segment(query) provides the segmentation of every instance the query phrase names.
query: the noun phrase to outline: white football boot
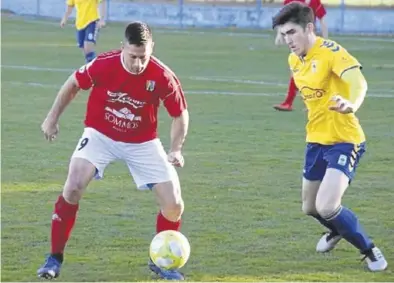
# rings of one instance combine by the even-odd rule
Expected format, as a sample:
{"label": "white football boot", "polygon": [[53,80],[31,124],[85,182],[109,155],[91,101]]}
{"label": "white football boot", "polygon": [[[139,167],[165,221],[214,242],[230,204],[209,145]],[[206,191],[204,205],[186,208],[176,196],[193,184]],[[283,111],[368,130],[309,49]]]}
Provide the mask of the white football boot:
{"label": "white football boot", "polygon": [[363,259],[364,260],[365,259],[367,263],[368,269],[373,272],[382,271],[386,269],[388,265],[388,264],[382,253],[380,249],[376,247],[374,247],[367,253],[366,253]]}
{"label": "white football boot", "polygon": [[326,232],[328,233],[324,233],[324,234],[318,242],[316,246],[316,251],[322,253],[328,252],[331,251],[342,238],[342,236],[341,235],[333,234],[330,232]]}

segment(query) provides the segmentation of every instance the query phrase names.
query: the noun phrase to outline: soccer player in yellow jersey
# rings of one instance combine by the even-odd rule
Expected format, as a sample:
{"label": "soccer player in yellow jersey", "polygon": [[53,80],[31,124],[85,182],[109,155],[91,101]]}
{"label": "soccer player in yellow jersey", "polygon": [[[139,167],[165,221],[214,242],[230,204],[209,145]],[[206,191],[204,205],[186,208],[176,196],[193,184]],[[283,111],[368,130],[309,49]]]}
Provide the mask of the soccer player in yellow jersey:
{"label": "soccer player in yellow jersey", "polygon": [[382,253],[374,244],[365,232],[354,212],[340,204],[343,195],[354,176],[356,168],[365,150],[365,135],[355,114],[363,102],[367,89],[367,83],[361,71],[361,64],[341,46],[333,41],[317,37],[314,31],[314,15],[312,9],[300,2],[293,2],[283,7],[273,19],[273,29],[278,28],[286,43],[292,51],[289,57],[289,64],[296,83],[308,110],[308,121],[306,127],[306,143],[305,160],[302,187],[302,208],[304,212],[317,220],[329,230],[319,241],[316,248],[318,252],[329,252],[343,238],[353,245],[363,254],[368,266],[371,271],[381,271],[387,268],[387,262]]}
{"label": "soccer player in yellow jersey", "polygon": [[85,57],[87,63],[91,61],[96,57],[95,48],[97,38],[99,29],[105,26],[105,21],[104,19],[106,12],[105,0],[66,0],[67,9],[61,21],[60,26],[64,27],[68,19],[72,12],[75,6],[76,12],[76,20],[75,24],[77,31],[77,39],[78,47],[83,49]]}

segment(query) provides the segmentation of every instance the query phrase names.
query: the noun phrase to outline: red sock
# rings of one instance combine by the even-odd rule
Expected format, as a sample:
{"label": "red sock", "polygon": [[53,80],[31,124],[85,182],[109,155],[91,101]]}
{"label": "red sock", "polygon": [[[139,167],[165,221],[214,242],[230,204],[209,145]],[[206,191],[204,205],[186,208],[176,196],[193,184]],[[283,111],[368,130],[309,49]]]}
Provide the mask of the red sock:
{"label": "red sock", "polygon": [[292,105],[297,93],[297,88],[293,77],[291,77],[288,88],[288,92],[286,98],[284,102],[284,104],[287,104]]}
{"label": "red sock", "polygon": [[55,205],[55,206],[52,218],[51,237],[51,254],[63,254],[65,247],[70,235],[76,219],[76,215],[78,210],[78,204],[70,204],[66,201],[62,195],[60,195]]}
{"label": "red sock", "polygon": [[161,212],[162,211],[160,211],[157,216],[156,231],[158,233],[167,230],[172,230],[179,231],[181,224],[181,220],[180,220],[176,222],[171,221],[165,218]]}

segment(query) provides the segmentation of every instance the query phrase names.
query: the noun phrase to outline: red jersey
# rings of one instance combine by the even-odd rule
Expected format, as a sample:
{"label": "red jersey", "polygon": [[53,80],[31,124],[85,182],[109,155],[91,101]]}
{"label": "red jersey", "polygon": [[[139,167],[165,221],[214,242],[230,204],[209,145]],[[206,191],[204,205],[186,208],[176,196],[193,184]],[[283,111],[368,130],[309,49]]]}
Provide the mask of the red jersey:
{"label": "red jersey", "polygon": [[326,15],[326,11],[324,6],[323,5],[320,0],[285,0],[284,3],[284,5],[297,1],[300,2],[307,4],[313,11],[315,16],[315,18],[321,19],[322,18]]}
{"label": "red jersey", "polygon": [[173,117],[177,117],[186,109],[187,105],[181,85],[175,74],[166,66],[156,58],[152,56],[144,72],[137,75],[130,73],[124,66],[120,49],[99,55],[96,59],[82,67],[74,73],[80,88],[86,90],[91,88],[90,95],[88,100],[85,121],[85,126],[93,128],[114,140],[129,143],[142,143],[157,138],[157,119],[160,102],[163,103],[169,114]]}

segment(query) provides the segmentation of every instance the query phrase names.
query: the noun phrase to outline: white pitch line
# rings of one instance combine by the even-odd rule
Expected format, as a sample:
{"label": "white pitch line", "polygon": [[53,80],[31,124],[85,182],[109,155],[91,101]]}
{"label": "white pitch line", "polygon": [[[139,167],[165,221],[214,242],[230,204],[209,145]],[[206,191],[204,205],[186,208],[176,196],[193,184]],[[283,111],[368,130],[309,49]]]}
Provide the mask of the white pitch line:
{"label": "white pitch line", "polygon": [[[211,76],[207,77],[203,76],[188,76],[187,79],[198,81],[221,82],[232,83],[236,84],[259,85],[266,85],[282,87],[287,87],[288,83],[281,82],[267,81],[262,81],[243,79],[238,79],[233,77]],[[1,68],[34,71],[59,72],[65,72],[70,73],[76,70],[75,69],[61,68],[55,68],[34,66],[20,65],[1,65]],[[373,89],[376,93],[376,97],[382,93],[383,96],[390,93],[394,93],[394,89],[390,90],[386,89]]]}
{"label": "white pitch line", "polygon": [[[240,79],[235,79],[223,77],[213,77],[193,76],[189,76],[188,79],[193,80],[200,81],[223,82],[239,83],[246,84],[268,85],[277,86],[287,86],[287,84],[279,82],[259,81],[248,80]],[[63,68],[59,68],[41,67],[37,66],[15,65],[1,65],[2,69],[3,68],[32,71],[58,72],[65,72],[69,73],[74,71],[73,69]]]}
{"label": "white pitch line", "polygon": [[48,88],[59,89],[61,86],[62,85],[50,84],[34,82],[30,82],[14,81],[3,81],[3,83],[8,83],[12,85],[19,86],[29,86],[33,87]]}
{"label": "white pitch line", "polygon": [[284,83],[278,82],[258,81],[242,79],[223,78],[213,77],[207,77],[193,76],[188,78],[192,80],[202,81],[221,82],[229,82],[236,83],[249,84],[264,85],[283,86],[287,86],[289,85]]}
{"label": "white pitch line", "polygon": [[[264,28],[262,33],[245,32],[239,31],[241,32],[232,32],[218,31],[214,29],[207,31],[180,30],[176,29],[160,29],[155,32],[164,33],[173,33],[177,34],[196,35],[194,34],[201,35],[219,35],[231,37],[238,37],[261,38],[270,38],[274,39],[274,36],[266,33],[265,32]],[[384,38],[385,34],[381,37],[372,37],[373,35],[371,33],[371,37],[363,36],[350,36],[345,33],[333,34],[342,40],[368,41],[373,42],[394,42],[394,38],[392,37],[390,33],[386,33],[390,36]],[[382,36],[380,33],[376,36]],[[352,33],[356,35],[358,33]]]}
{"label": "white pitch line", "polygon": [[[195,77],[193,76],[188,79],[200,81],[221,82],[252,85],[269,85],[274,86],[287,87],[289,83],[277,82],[261,81],[242,79],[229,78],[221,77]],[[377,92],[390,93],[394,93],[394,90],[380,89],[373,89]]]}
{"label": "white pitch line", "polygon": [[72,72],[76,70],[76,69],[57,68],[43,67],[35,66],[17,65],[1,65],[2,68],[13,69],[21,70],[38,71],[60,72]]}
{"label": "white pitch line", "polygon": [[[209,34],[214,35],[219,35],[231,37],[240,37],[261,38],[265,38],[270,37],[274,38],[273,36],[264,32],[269,29],[262,29],[263,33],[253,32],[243,32],[243,28],[239,28],[240,32],[230,32],[219,30],[219,31],[214,28],[209,29],[205,31],[188,30],[187,27],[185,29],[173,28],[164,28],[157,26],[154,32],[163,33],[174,33],[192,35],[205,35]],[[366,34],[361,33],[358,37],[356,33],[350,33],[356,36],[350,36],[344,33],[333,34],[342,39],[360,41],[383,42],[394,42],[394,39],[388,31],[386,38],[386,34],[380,34],[374,35],[372,32],[370,36],[365,36]],[[59,23],[48,21],[35,19],[23,18],[22,17],[22,21],[29,23],[33,23],[37,24],[46,25],[57,26]],[[110,21],[116,23],[124,23],[121,21]],[[202,26],[201,29],[205,29]]]}
{"label": "white pitch line", "polygon": [[[226,91],[204,90],[194,90],[196,91],[190,90],[192,91],[185,91],[187,95],[188,94],[209,94],[213,95],[216,94],[246,96],[277,96],[284,95],[281,93],[258,93],[236,92]],[[50,84],[34,82],[9,81],[8,81],[3,81],[3,83],[8,83],[12,85],[21,86],[29,86],[33,87],[46,88],[58,89],[62,86],[60,85]]]}
{"label": "white pitch line", "polygon": [[[284,93],[264,93],[258,92],[254,93],[248,92],[238,92],[215,90],[190,90],[184,92],[187,94],[218,95],[222,95],[245,96],[258,96],[271,97],[284,96]],[[47,88],[58,89],[62,86],[59,85],[34,82],[10,81],[3,81],[3,83],[8,83],[12,85],[21,86],[27,86],[43,88]],[[368,93],[368,98],[394,98],[394,94],[384,93]]]}

